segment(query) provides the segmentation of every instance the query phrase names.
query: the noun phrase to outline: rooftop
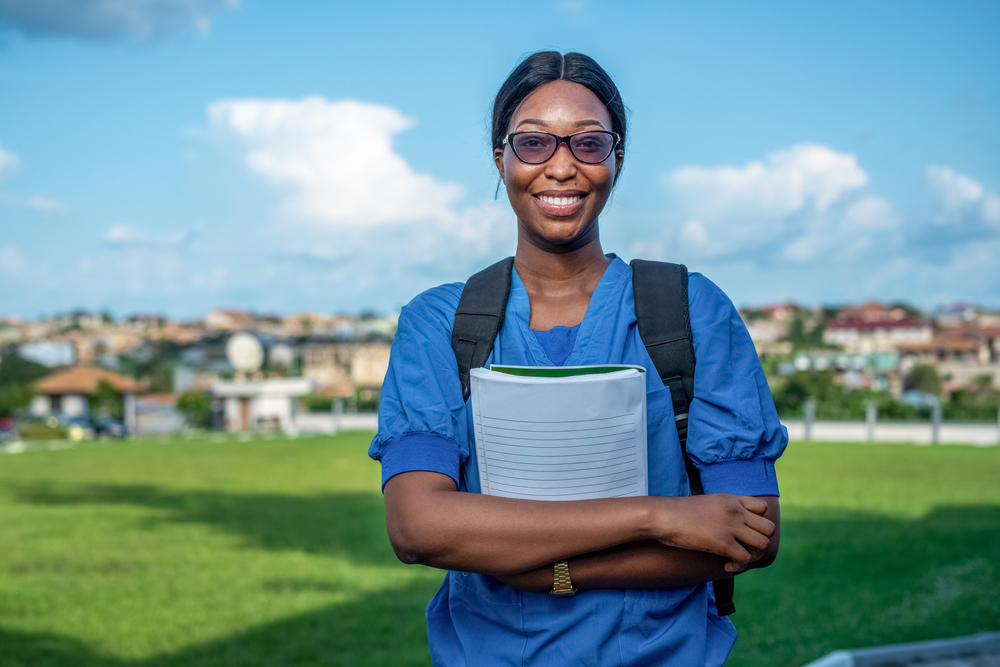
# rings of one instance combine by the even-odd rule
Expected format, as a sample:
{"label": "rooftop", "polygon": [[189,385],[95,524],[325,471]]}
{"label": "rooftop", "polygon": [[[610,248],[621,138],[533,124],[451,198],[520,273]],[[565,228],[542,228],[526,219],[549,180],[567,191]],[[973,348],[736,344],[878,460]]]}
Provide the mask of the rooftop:
{"label": "rooftop", "polygon": [[89,394],[94,392],[101,381],[106,381],[119,391],[138,391],[144,389],[145,385],[135,380],[101,368],[87,367],[79,367],[56,373],[45,377],[38,381],[37,386],[38,390],[47,394]]}

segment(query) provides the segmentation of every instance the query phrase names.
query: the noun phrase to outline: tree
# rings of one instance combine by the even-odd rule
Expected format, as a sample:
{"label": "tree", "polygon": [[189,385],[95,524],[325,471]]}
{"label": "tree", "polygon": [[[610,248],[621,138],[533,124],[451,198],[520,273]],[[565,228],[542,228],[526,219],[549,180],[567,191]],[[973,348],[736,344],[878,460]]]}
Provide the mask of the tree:
{"label": "tree", "polygon": [[0,361],[0,417],[12,417],[19,411],[29,406],[36,392],[33,387],[34,382],[48,374],[48,369],[41,364],[22,358],[12,346],[9,350],[5,350]]}
{"label": "tree", "polygon": [[925,364],[921,364],[913,367],[906,379],[905,385],[906,389],[922,391],[938,396],[940,395],[942,388],[942,382],[936,366]]}
{"label": "tree", "polygon": [[168,361],[160,361],[149,368],[148,381],[148,390],[152,393],[173,393],[174,364]]}
{"label": "tree", "polygon": [[922,317],[923,315],[922,311],[918,308],[904,302],[895,302],[890,304],[890,308],[894,310],[898,309],[903,311],[906,317],[912,319],[917,319]]}
{"label": "tree", "polygon": [[29,406],[36,392],[29,385],[19,384],[0,385],[0,418],[9,418],[13,417],[21,410]]}
{"label": "tree", "polygon": [[182,414],[187,424],[193,428],[208,428],[211,414],[211,400],[205,392],[192,390],[185,392],[177,399],[176,410]]}
{"label": "tree", "polygon": [[91,414],[96,422],[110,416],[117,420],[122,420],[124,416],[124,403],[122,393],[106,380],[101,380],[95,389],[89,396],[89,402]]}
{"label": "tree", "polygon": [[9,351],[5,351],[0,362],[0,386],[12,384],[31,384],[48,374],[49,370],[44,366],[20,356],[14,348]]}
{"label": "tree", "polygon": [[782,416],[798,416],[802,414],[805,401],[809,398],[813,398],[822,411],[831,410],[839,412],[844,403],[844,388],[834,382],[834,375],[829,371],[800,371],[790,376],[783,384],[774,383],[772,393],[777,412]]}

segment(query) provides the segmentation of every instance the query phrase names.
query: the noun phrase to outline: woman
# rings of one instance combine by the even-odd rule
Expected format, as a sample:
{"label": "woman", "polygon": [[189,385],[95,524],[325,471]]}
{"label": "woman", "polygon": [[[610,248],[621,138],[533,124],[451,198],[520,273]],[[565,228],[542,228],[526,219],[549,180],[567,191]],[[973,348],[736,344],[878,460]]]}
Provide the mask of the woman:
{"label": "woman", "polygon": [[[402,312],[380,403],[380,428],[369,453],[382,464],[388,535],[400,560],[449,570],[426,614],[432,662],[438,666],[529,665],[722,665],[737,636],[730,621],[716,612],[711,582],[748,569],[769,565],[777,553],[779,513],[773,463],[787,444],[749,336],[729,299],[703,276],[689,275],[690,316],[697,362],[694,399],[690,407],[688,453],[700,470],[706,495],[690,497],[669,394],[655,371],[646,373],[650,497],[557,502],[518,500],[479,494],[471,411],[463,397],[450,337],[462,284],[443,285],[417,296]],[[518,221],[518,241],[506,315],[489,363],[541,366],[622,363],[653,367],[636,329],[630,267],[601,248],[598,221],[624,164],[625,109],[614,83],[595,61],[581,54],[544,52],[527,57],[513,72],[497,94],[493,117],[494,160]],[[580,593],[572,597],[549,595],[559,566]]]}

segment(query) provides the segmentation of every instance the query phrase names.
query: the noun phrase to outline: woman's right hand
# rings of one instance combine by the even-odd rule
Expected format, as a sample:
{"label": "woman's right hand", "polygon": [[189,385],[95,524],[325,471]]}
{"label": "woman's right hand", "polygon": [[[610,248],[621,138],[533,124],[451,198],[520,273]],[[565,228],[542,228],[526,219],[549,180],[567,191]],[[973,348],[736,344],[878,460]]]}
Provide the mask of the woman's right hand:
{"label": "woman's right hand", "polygon": [[763,516],[769,506],[762,498],[719,493],[687,497],[662,498],[663,511],[655,513],[657,539],[665,545],[712,553],[729,559],[725,566],[726,572],[735,573],[743,570],[766,550],[775,531],[775,525]]}

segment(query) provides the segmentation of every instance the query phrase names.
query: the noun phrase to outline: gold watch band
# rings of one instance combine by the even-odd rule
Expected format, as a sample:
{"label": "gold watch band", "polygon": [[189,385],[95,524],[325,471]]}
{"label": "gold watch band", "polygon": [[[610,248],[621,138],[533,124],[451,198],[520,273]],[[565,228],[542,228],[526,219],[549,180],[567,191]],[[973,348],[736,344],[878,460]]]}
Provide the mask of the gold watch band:
{"label": "gold watch band", "polygon": [[578,591],[572,584],[569,572],[568,562],[562,561],[554,564],[554,580],[552,588],[549,593],[554,596],[572,596]]}

